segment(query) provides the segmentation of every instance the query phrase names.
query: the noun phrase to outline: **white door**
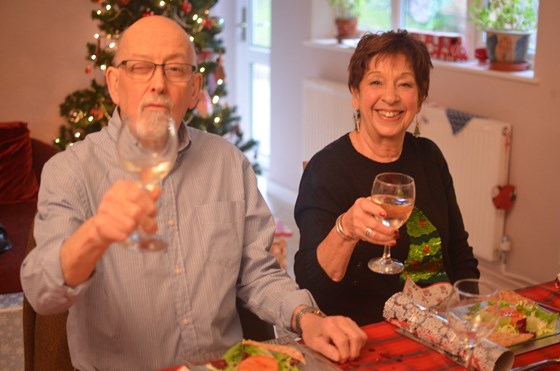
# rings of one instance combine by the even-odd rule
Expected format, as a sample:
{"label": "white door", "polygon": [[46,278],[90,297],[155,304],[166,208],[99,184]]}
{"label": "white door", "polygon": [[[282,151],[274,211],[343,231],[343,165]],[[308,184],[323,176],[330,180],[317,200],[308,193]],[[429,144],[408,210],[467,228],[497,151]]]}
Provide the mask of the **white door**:
{"label": "white door", "polygon": [[258,162],[265,171],[268,169],[270,161],[270,55],[271,33],[271,0],[237,0],[237,25],[242,29],[238,34],[240,39],[236,40],[237,72],[238,76],[237,85],[238,111],[241,116],[242,127],[246,133],[245,137],[254,139],[259,142],[258,151]]}

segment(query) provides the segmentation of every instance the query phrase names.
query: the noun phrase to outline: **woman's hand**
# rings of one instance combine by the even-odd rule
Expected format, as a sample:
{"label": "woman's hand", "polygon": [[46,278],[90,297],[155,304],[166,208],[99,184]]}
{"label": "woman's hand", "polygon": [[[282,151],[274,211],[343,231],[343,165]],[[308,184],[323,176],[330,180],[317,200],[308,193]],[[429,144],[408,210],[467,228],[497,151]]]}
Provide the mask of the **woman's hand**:
{"label": "woman's hand", "polygon": [[340,219],[340,224],[346,235],[356,240],[361,240],[379,245],[389,245],[394,246],[399,235],[398,229],[386,226],[378,220],[385,217],[386,213],[384,209],[369,198],[363,197],[357,199],[352,206]]}
{"label": "woman's hand", "polygon": [[384,225],[377,219],[386,216],[385,210],[380,206],[376,204],[369,198],[362,197],[356,200],[350,209],[340,216],[330,232],[317,248],[317,258],[320,265],[327,275],[335,282],[340,282],[344,277],[356,243],[360,240],[379,245],[389,245],[394,246],[399,235],[398,230]]}

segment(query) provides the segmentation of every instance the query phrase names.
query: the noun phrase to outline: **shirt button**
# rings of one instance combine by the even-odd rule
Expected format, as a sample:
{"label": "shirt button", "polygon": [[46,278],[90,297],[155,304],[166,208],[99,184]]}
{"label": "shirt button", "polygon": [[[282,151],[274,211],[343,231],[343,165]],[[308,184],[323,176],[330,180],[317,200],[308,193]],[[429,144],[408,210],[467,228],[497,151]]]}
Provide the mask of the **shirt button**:
{"label": "shirt button", "polygon": [[176,275],[180,275],[182,272],[181,268],[179,266],[175,266],[175,273]]}
{"label": "shirt button", "polygon": [[168,219],[167,223],[169,227],[170,226],[174,226],[175,225],[175,221],[172,219]]}
{"label": "shirt button", "polygon": [[186,326],[186,325],[190,324],[189,323],[188,319],[184,318],[185,319],[182,319],[181,323]]}

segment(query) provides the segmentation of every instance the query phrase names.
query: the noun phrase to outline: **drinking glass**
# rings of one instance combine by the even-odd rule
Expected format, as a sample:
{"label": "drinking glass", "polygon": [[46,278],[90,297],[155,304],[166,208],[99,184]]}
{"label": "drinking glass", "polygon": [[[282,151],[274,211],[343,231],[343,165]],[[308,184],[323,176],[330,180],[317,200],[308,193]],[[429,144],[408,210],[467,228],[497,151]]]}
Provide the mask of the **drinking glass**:
{"label": "drinking glass", "polygon": [[498,289],[493,285],[486,281],[478,279],[463,279],[455,282],[453,286],[453,291],[447,303],[447,319],[450,326],[465,345],[465,369],[474,371],[473,358],[474,347],[484,338],[492,333],[496,325],[499,318],[498,297]]}
{"label": "drinking glass", "polygon": [[[119,133],[117,144],[118,155],[122,167],[135,175],[139,186],[149,191],[153,190],[155,186],[165,178],[172,168],[177,156],[178,142],[174,120],[167,115],[152,115],[147,118],[143,117],[135,122],[123,120]],[[147,234],[139,228],[127,237],[123,244],[130,249],[136,251],[158,251],[164,249],[168,244],[163,236],[156,234]]]}
{"label": "drinking glass", "polygon": [[[382,218],[377,217],[380,222],[386,226],[392,227],[398,229],[407,221],[413,209],[415,198],[415,183],[413,178],[405,174],[399,173],[380,173],[376,177],[373,183],[371,194],[372,201],[381,206],[385,210],[386,216]],[[368,267],[373,271],[382,274],[399,274],[404,268],[403,263],[395,259],[391,258],[391,246],[385,245],[382,257],[375,259],[371,259],[368,263]]]}

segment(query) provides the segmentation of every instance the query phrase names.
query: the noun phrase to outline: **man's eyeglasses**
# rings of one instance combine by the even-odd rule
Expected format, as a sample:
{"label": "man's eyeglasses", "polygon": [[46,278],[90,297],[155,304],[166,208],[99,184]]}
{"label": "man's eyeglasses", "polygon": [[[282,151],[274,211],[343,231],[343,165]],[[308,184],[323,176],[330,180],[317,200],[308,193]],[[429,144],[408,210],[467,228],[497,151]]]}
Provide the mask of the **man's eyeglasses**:
{"label": "man's eyeglasses", "polygon": [[196,66],[190,64],[178,63],[170,63],[158,64],[146,61],[132,60],[123,60],[116,68],[124,67],[127,76],[133,79],[141,81],[147,81],[151,79],[157,66],[161,66],[163,69],[165,77],[170,81],[175,82],[184,82],[189,81],[196,69]]}

